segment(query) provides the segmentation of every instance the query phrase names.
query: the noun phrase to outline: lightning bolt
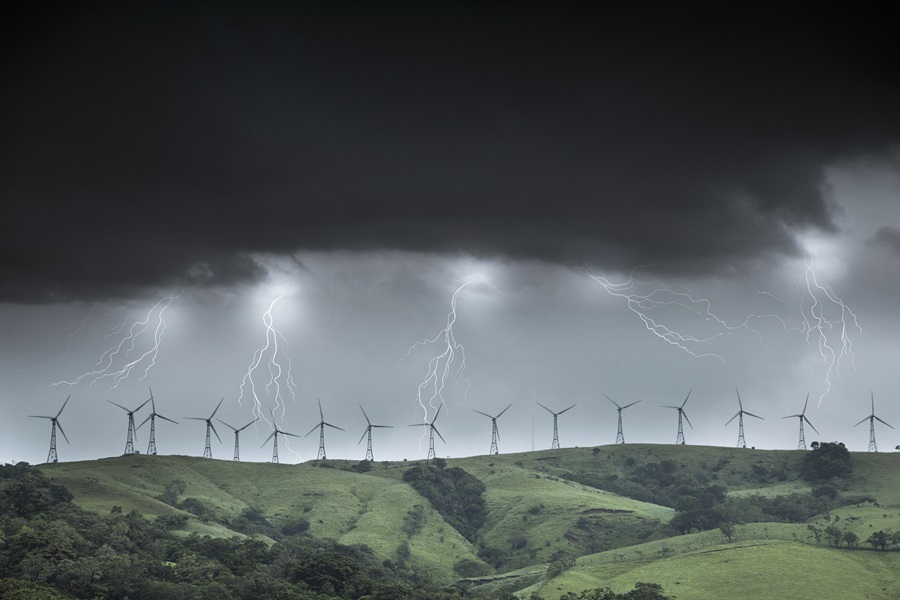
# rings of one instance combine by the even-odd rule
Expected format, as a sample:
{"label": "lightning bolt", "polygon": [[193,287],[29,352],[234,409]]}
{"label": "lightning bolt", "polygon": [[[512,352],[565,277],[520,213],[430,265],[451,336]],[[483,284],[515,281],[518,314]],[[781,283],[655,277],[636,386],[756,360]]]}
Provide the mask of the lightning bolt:
{"label": "lightning bolt", "polygon": [[[428,338],[418,341],[399,359],[398,363],[409,356],[418,348],[436,345],[438,352],[429,359],[426,376],[418,386],[415,400],[424,412],[424,422],[428,423],[428,409],[437,410],[444,402],[443,394],[452,366],[459,356],[456,378],[463,384],[463,400],[461,404],[465,402],[471,381],[464,376],[466,363],[464,346],[457,341],[453,329],[457,319],[457,300],[460,293],[464,288],[476,280],[471,280],[458,287],[452,296],[445,326],[432,338]],[[420,441],[420,451],[422,441],[427,434],[427,430]]]}
{"label": "lightning bolt", "polygon": [[[82,374],[70,380],[63,380],[52,383],[50,387],[62,385],[74,386],[89,380],[88,389],[92,388],[94,384],[105,379],[112,378],[112,384],[107,391],[106,395],[118,386],[120,382],[130,376],[134,370],[143,372],[139,379],[144,380],[156,362],[166,327],[164,312],[180,294],[173,293],[161,299],[148,311],[143,319],[134,321],[128,329],[127,335],[120,334],[129,318],[118,329],[116,335],[122,338],[105,350],[96,364],[96,369]],[[137,348],[146,345],[150,347],[141,353]],[[149,338],[149,343],[143,341]]]}
{"label": "lightning bolt", "polygon": [[[741,322],[730,323],[713,313],[711,301],[686,287],[666,285],[657,279],[640,280],[636,274],[642,267],[635,268],[625,282],[617,283],[583,269],[584,273],[604,288],[610,295],[624,299],[628,308],[640,318],[648,331],[692,356],[726,361],[717,351],[715,342],[726,336],[752,336],[765,347],[763,336],[754,326],[757,321],[770,319],[780,324],[786,334],[803,335],[809,347],[814,341],[820,357],[826,365],[824,391],[819,398],[819,404],[830,393],[833,375],[840,377],[840,363],[846,359],[855,367],[851,335],[854,330],[863,333],[855,314],[831,287],[820,283],[813,267],[813,259],[808,256],[803,259],[805,268],[798,282],[800,327],[789,327],[784,319],[776,314],[753,314],[745,316]],[[703,320],[712,332],[707,335],[700,336],[679,332],[666,325],[663,321],[671,310],[687,311]],[[752,281],[740,278],[751,285],[755,293],[784,304],[784,300],[773,293],[759,289]]]}
{"label": "lightning bolt", "polygon": [[[727,336],[752,336],[762,343],[763,339],[761,333],[751,325],[755,320],[774,319],[787,331],[791,330],[782,318],[775,314],[747,315],[740,323],[730,324],[713,312],[711,300],[684,286],[667,286],[657,279],[641,280],[635,275],[642,267],[634,268],[626,281],[616,284],[607,278],[582,269],[585,274],[604,288],[610,295],[624,299],[628,308],[640,318],[647,330],[666,342],[697,358],[712,358],[725,363],[725,359],[719,354],[715,344],[717,340]],[[676,331],[662,322],[665,314],[674,310],[688,311],[705,322],[711,333],[700,337]],[[754,285],[756,293],[779,299],[771,293],[761,291]]]}
{"label": "lightning bolt", "polygon": [[[265,330],[265,343],[255,350],[247,370],[242,379],[238,401],[241,407],[245,396],[253,402],[252,412],[254,417],[272,426],[268,416],[262,408],[263,400],[272,398],[276,407],[271,411],[274,417],[283,421],[287,405],[282,391],[286,389],[292,401],[296,401],[295,390],[297,386],[292,374],[292,365],[287,341],[279,329],[274,326],[273,310],[276,304],[284,295],[279,295],[271,302],[262,319]],[[268,377],[264,386],[261,400],[253,374],[258,370],[267,372]],[[301,459],[299,452],[291,449],[287,435],[283,439],[288,450]]]}
{"label": "lightning bolt", "polygon": [[[811,343],[811,337],[815,337],[818,351],[822,361],[826,364],[825,391],[819,396],[818,407],[830,392],[832,373],[840,379],[840,364],[843,359],[848,358],[855,370],[855,363],[849,331],[851,327],[862,334],[862,330],[858,323],[856,315],[837,295],[830,286],[820,284],[813,268],[813,260],[808,256],[804,258],[805,270],[797,286],[805,285],[805,291],[809,298],[808,307],[801,297],[801,309],[807,344]],[[836,316],[828,315],[837,312]]]}

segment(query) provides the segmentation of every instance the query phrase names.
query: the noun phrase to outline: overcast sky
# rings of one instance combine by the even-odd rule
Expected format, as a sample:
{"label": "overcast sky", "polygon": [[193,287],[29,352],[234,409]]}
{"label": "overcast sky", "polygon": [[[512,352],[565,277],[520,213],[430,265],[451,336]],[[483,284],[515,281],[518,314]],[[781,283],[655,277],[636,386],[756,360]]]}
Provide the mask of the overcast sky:
{"label": "overcast sky", "polygon": [[[326,430],[329,458],[363,458],[364,407],[375,424],[375,459],[425,457],[424,429],[407,427],[433,418],[439,402],[428,380],[430,366],[446,373],[436,452],[442,456],[482,455],[490,446],[490,420],[472,411],[500,413],[501,452],[548,448],[553,419],[536,401],[556,410],[578,404],[558,419],[562,446],[591,446],[615,441],[617,403],[641,402],[623,412],[627,442],[673,443],[676,411],[688,392],[686,443],[732,446],[737,442],[737,387],[749,416],[744,423],[749,446],[796,448],[797,414],[810,394],[806,440],[841,440],[853,450],[867,450],[869,401],[883,420],[900,428],[897,368],[900,313],[900,79],[893,61],[898,45],[886,15],[770,12],[722,13],[615,8],[596,14],[544,7],[488,11],[463,4],[373,11],[365,6],[300,10],[291,4],[263,3],[252,9],[195,4],[180,9],[32,14],[0,25],[4,90],[0,115],[0,411],[0,460],[45,461],[50,423],[27,415],[54,415],[71,393],[60,421],[72,445],[59,440],[60,461],[114,456],[124,450],[126,414],[106,400],[134,408],[154,393],[158,412],[180,423],[158,422],[158,452],[202,455],[205,425],[182,417],[207,417],[224,396],[217,418],[239,427],[273,408],[282,430],[304,435],[319,422],[317,398],[327,421],[348,431]],[[241,434],[244,460],[269,460],[268,422]],[[319,437],[315,433],[280,449],[282,463],[315,459]],[[218,421],[213,456],[231,458],[233,434]],[[900,433],[878,423],[879,449],[892,452]],[[137,449],[147,450],[147,425],[138,431]],[[452,320],[451,361],[444,332]]]}

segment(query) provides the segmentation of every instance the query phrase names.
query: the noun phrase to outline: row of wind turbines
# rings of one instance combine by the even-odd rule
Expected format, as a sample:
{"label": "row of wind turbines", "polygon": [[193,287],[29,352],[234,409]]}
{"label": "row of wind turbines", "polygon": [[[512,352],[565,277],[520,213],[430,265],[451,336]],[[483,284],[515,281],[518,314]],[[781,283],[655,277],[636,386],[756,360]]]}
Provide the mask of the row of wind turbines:
{"label": "row of wind turbines", "polygon": [[[139,429],[149,422],[150,426],[147,454],[157,455],[156,438],[156,417],[175,424],[179,422],[156,412],[154,396],[150,388],[150,397],[135,408],[131,409],[110,400],[106,400],[125,411],[128,416],[125,455],[136,454],[134,443]],[[278,435],[306,438],[318,429],[320,436],[317,460],[327,459],[325,448],[325,426],[345,432],[342,428],[325,421],[321,401],[317,401],[321,420],[304,436],[282,430],[277,425],[274,412],[270,409],[272,431],[260,447],[273,440],[272,463],[278,463]],[[260,421],[259,417],[238,428],[215,417],[225,398],[222,398],[208,417],[183,417],[188,420],[205,421],[206,427],[204,458],[212,458],[211,433],[222,443],[213,421],[218,421],[234,432],[234,461],[240,461],[240,432]],[[55,464],[58,460],[56,434],[58,428],[68,445],[68,439],[58,419],[72,396],[68,396],[55,416],[28,415],[33,418],[47,419],[51,421],[51,439],[47,462]],[[742,399],[736,388],[739,409],[724,425],[738,419],[738,448],[747,448],[744,426],[744,415],[764,421],[764,418],[743,409]],[[683,421],[694,429],[684,408],[692,393],[691,389],[680,405],[664,405],[660,407],[677,410],[677,429],[676,444],[685,445]],[[410,425],[410,427],[427,427],[429,438],[428,460],[435,457],[435,434],[446,443],[436,424],[442,408],[441,404],[430,421]],[[854,426],[870,421],[869,453],[878,451],[875,435],[875,420],[893,429],[895,428],[876,415],[874,408],[874,392],[871,393],[871,414],[858,422]],[[366,461],[373,461],[372,432],[373,428],[393,428],[392,425],[373,424],[364,409],[359,405],[367,425],[357,445],[367,438]],[[819,433],[805,414],[809,399],[808,393],[801,413],[781,417],[782,419],[799,418],[799,434],[798,449],[806,450],[804,425],[809,425],[815,432]],[[473,408],[478,413],[492,420],[492,434],[489,454],[499,454],[499,433],[497,421],[513,404],[509,404],[495,416]],[[559,449],[558,417],[578,405],[574,404],[560,411],[554,411],[537,401],[537,404],[553,416],[553,437],[551,449]],[[624,444],[622,411],[642,401],[638,400],[622,406],[607,395],[603,394],[617,408],[617,431],[616,444]],[[151,412],[139,425],[135,425],[135,414],[150,402]]]}

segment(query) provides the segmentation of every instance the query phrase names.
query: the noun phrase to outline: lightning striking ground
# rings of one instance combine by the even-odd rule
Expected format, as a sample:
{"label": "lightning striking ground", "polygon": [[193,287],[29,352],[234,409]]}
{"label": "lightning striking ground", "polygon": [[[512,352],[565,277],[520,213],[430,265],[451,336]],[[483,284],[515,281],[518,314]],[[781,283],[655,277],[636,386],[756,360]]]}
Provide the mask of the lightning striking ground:
{"label": "lightning striking ground", "polygon": [[[409,357],[418,348],[436,345],[438,352],[429,359],[426,376],[418,386],[415,401],[424,412],[423,423],[428,423],[429,408],[437,412],[444,403],[443,393],[452,367],[457,360],[456,377],[463,385],[463,403],[465,403],[471,381],[464,376],[466,365],[465,350],[463,345],[457,341],[453,328],[457,318],[457,300],[461,291],[475,280],[471,280],[464,283],[453,293],[450,304],[450,311],[447,316],[446,326],[433,337],[418,341],[410,347],[400,360]],[[419,446],[424,439],[424,434]]]}
{"label": "lightning striking ground", "polygon": [[[292,364],[289,356],[287,340],[278,328],[274,326],[273,310],[276,304],[284,295],[280,295],[271,302],[262,319],[265,329],[265,344],[255,350],[247,370],[242,379],[239,391],[238,404],[242,406],[245,397],[253,402],[252,411],[254,418],[265,422],[274,430],[276,426],[275,419],[283,420],[286,410],[286,401],[285,394],[289,395],[291,400],[295,402],[297,385],[292,374]],[[266,383],[260,392],[253,375],[259,370],[267,373]],[[270,407],[273,423],[266,417],[263,408],[263,401],[273,401],[274,408]],[[287,449],[301,459],[301,455],[290,447],[285,439]]]}
{"label": "lightning striking ground", "polygon": [[[88,381],[88,389],[92,388],[97,382],[111,378],[113,383],[107,390],[107,394],[135,371],[140,372],[143,368],[143,374],[138,378],[142,381],[148,376],[158,357],[166,324],[164,313],[174,300],[180,297],[180,293],[172,293],[156,302],[142,319],[132,322],[126,335],[121,334],[128,319],[125,320],[115,333],[121,339],[105,350],[96,364],[97,368],[69,380],[62,380],[52,383],[51,387],[62,385],[74,386]],[[146,350],[140,351],[143,346]]]}

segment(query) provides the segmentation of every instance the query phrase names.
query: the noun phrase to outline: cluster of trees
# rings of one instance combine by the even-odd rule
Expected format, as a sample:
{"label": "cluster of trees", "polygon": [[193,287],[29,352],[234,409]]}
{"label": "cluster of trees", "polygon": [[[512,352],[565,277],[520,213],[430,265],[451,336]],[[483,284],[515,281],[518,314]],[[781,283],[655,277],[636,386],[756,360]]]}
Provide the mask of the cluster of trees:
{"label": "cluster of trees", "polygon": [[608,588],[601,588],[590,590],[586,590],[577,595],[574,593],[570,592],[560,596],[560,600],[673,600],[675,598],[664,594],[661,586],[654,583],[647,583],[637,582],[633,590],[623,593],[617,593]]}
{"label": "cluster of trees", "polygon": [[[321,600],[337,598],[357,598],[413,600],[461,598],[461,590],[443,587],[387,561],[380,562],[367,547],[347,546],[302,535],[281,535],[273,546],[245,538],[176,537],[170,529],[184,525],[185,517],[161,517],[151,521],[133,511],[128,514],[116,507],[107,516],[84,511],[73,504],[69,490],[46,479],[40,471],[23,464],[0,466],[0,598],[54,599],[75,597],[147,600],[176,598],[214,600],[230,600],[268,598],[280,600]],[[178,484],[169,499],[177,502]]]}
{"label": "cluster of trees", "polygon": [[483,495],[485,488],[484,483],[459,467],[446,468],[446,461],[442,459],[435,459],[432,464],[417,465],[404,472],[403,480],[408,483],[421,495],[426,498],[435,510],[464,537],[471,542],[475,542],[480,528],[484,523],[487,516],[487,510]]}
{"label": "cluster of trees", "polygon": [[889,546],[900,549],[900,531],[894,532],[880,530],[871,534],[864,542],[855,532],[841,529],[833,523],[822,530],[812,525],[808,526],[818,541],[825,539],[829,545],[839,548],[844,545],[848,548],[854,548],[858,547],[863,543],[871,545],[873,549],[880,550],[885,550]]}

